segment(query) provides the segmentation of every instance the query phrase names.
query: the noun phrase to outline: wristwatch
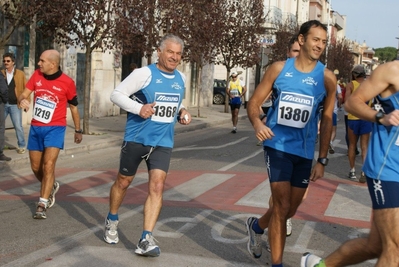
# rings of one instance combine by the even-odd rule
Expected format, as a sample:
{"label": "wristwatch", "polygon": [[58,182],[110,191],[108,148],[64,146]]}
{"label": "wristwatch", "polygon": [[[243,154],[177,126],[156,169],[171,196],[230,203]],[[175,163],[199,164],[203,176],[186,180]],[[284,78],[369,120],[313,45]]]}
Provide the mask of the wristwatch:
{"label": "wristwatch", "polygon": [[380,110],[376,113],[375,118],[376,123],[381,125],[381,124],[380,120],[386,115]]}
{"label": "wristwatch", "polygon": [[323,165],[323,166],[327,166],[328,164],[329,159],[327,158],[318,158],[317,161],[319,163]]}
{"label": "wristwatch", "polygon": [[79,130],[75,130],[75,133],[82,134],[83,132],[83,130],[81,129]]}

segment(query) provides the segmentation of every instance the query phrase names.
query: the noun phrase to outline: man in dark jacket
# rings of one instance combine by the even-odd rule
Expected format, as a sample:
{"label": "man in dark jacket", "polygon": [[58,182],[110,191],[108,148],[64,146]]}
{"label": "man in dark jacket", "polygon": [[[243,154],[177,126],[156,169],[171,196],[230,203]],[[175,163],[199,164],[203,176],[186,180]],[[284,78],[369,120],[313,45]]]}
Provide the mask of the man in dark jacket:
{"label": "man in dark jacket", "polygon": [[4,107],[6,102],[7,104],[8,100],[8,87],[3,75],[0,75],[0,161],[9,161],[12,159],[9,157],[5,156],[3,152],[5,140],[5,124]]}

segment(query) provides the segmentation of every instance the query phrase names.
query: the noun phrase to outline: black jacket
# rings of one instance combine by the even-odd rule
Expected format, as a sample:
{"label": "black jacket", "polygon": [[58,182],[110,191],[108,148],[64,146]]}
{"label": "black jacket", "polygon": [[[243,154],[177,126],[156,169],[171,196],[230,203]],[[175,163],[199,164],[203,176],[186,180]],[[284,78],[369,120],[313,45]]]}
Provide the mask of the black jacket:
{"label": "black jacket", "polygon": [[0,75],[0,101],[3,103],[7,103],[8,101],[8,88],[7,83],[3,75]]}

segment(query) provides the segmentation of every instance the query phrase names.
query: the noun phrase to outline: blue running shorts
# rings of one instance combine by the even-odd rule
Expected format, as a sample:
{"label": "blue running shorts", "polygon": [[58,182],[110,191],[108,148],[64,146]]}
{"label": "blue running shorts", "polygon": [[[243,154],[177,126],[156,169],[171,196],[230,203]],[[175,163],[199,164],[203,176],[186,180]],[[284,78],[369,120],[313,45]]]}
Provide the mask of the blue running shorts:
{"label": "blue running shorts", "polygon": [[333,112],[333,118],[332,116],[333,126],[337,126],[337,114]]}
{"label": "blue running shorts", "polygon": [[289,181],[293,187],[306,188],[308,187],[312,166],[313,160],[304,158],[299,156],[287,153],[268,147],[264,147],[264,153],[265,161],[270,182]]}
{"label": "blue running shorts", "polygon": [[44,151],[45,148],[50,147],[55,147],[60,149],[64,149],[64,143],[66,128],[66,126],[32,126],[30,127],[27,150],[36,151]]}
{"label": "blue running shorts", "polygon": [[360,135],[371,133],[372,129],[372,122],[367,121],[363,120],[348,120],[348,126],[354,133],[354,134],[359,136]]}
{"label": "blue running shorts", "polygon": [[157,169],[163,170],[167,173],[169,168],[172,150],[172,148],[162,147],[157,147],[145,146],[139,143],[123,141],[122,147],[121,147],[119,172],[123,175],[127,176],[131,176],[135,175],[140,164],[144,159],[148,170]]}
{"label": "blue running shorts", "polygon": [[398,208],[399,206],[399,182],[390,181],[386,181],[370,178],[366,176],[368,188],[372,203],[372,209],[377,209]]}

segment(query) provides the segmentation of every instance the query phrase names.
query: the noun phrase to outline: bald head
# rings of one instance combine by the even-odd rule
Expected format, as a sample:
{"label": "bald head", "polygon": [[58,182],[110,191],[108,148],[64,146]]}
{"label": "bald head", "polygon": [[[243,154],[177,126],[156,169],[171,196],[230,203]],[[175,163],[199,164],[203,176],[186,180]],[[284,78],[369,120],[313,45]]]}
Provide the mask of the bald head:
{"label": "bald head", "polygon": [[41,54],[40,59],[38,64],[42,73],[47,75],[51,75],[57,72],[58,72],[60,64],[60,55],[58,51],[53,49],[49,50],[46,50]]}

